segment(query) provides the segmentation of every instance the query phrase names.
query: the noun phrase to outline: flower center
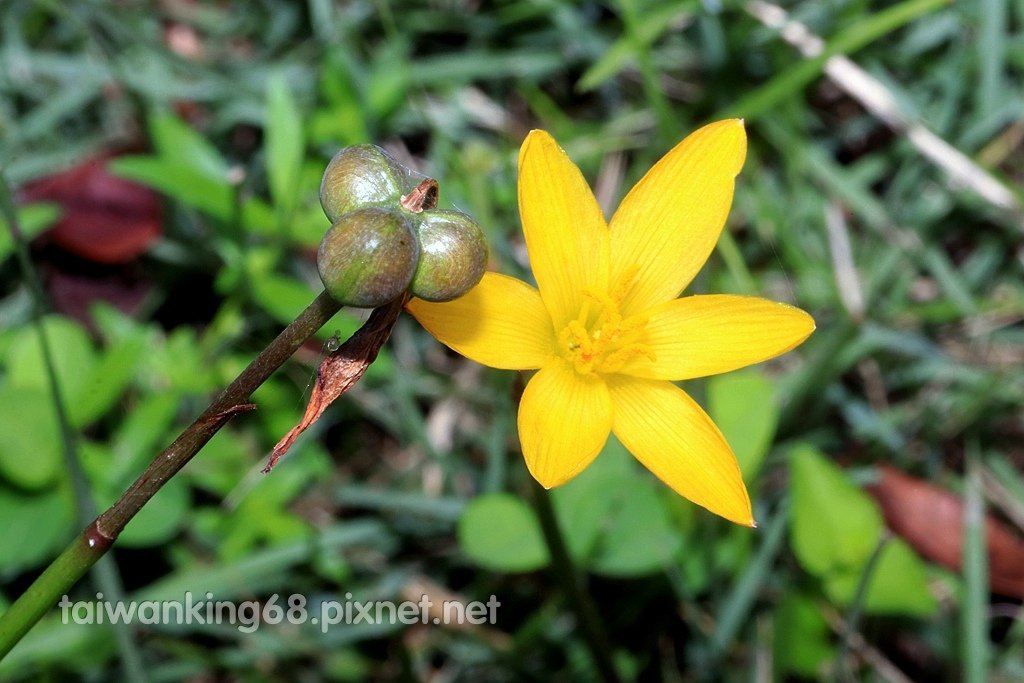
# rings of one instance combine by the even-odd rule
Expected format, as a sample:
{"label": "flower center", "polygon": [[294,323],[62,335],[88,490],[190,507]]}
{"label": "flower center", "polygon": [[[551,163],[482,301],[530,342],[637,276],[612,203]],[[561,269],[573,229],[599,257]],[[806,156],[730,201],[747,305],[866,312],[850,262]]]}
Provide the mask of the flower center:
{"label": "flower center", "polygon": [[640,342],[647,320],[645,316],[637,315],[624,318],[620,311],[621,302],[636,274],[635,270],[624,274],[619,283],[607,293],[587,289],[581,292],[582,305],[578,316],[569,322],[559,335],[559,346],[562,355],[581,376],[596,373],[616,373],[630,359],[641,355],[654,361],[654,354],[648,346]]}

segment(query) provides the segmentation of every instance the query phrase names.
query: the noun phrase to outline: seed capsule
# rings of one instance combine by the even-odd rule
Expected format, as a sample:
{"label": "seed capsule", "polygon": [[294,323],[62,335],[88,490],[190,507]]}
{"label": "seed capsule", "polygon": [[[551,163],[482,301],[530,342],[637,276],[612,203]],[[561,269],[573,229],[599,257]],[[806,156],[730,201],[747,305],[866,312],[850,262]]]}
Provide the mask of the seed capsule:
{"label": "seed capsule", "polygon": [[408,191],[408,170],[381,148],[370,144],[361,144],[343,148],[330,161],[323,175],[320,190],[320,199],[323,210],[332,223],[336,223],[344,215],[359,208],[396,204],[403,193]]}
{"label": "seed capsule", "polygon": [[426,300],[436,302],[448,301],[460,297],[480,281],[485,271],[488,258],[488,249],[482,230],[472,218],[462,212],[446,210],[435,210],[422,213],[417,232],[420,248],[419,262],[410,289],[414,295]]}
{"label": "seed capsule", "polygon": [[335,299],[344,305],[367,308],[383,305],[400,296],[409,286],[418,264],[419,248],[410,220],[400,210],[375,207],[367,207],[348,212],[329,229],[320,243],[317,258],[317,267],[326,291]]}

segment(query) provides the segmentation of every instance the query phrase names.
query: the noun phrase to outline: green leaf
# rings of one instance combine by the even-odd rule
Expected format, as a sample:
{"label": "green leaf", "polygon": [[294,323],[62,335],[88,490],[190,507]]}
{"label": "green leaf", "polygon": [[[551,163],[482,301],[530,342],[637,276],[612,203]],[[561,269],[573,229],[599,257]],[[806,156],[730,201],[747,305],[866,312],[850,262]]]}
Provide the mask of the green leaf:
{"label": "green leaf", "polygon": [[275,469],[273,475],[250,480],[240,496],[236,491],[235,500],[241,499],[235,510],[218,524],[216,530],[220,535],[217,551],[221,560],[242,557],[263,541],[277,542],[310,536],[311,530],[309,524],[289,509],[288,503],[306,489],[311,481],[321,480],[329,471],[329,460],[325,452],[316,445],[308,442],[293,449],[288,458]]}
{"label": "green leaf", "polygon": [[266,150],[266,168],[271,196],[282,221],[290,219],[297,202],[299,189],[298,184],[304,152],[304,141],[301,118],[292,93],[283,73],[278,72],[269,78],[267,90]]}
{"label": "green leaf", "polygon": [[296,207],[290,225],[289,238],[291,243],[298,246],[314,249],[319,245],[325,234],[331,226],[327,220],[318,201],[315,201]]}
{"label": "green leaf", "polygon": [[68,396],[68,411],[72,424],[80,427],[90,424],[107,413],[115,404],[134,377],[147,348],[147,342],[143,336],[137,335],[125,339],[108,349],[89,371],[80,389],[74,394]]}
{"label": "green leaf", "polygon": [[552,492],[552,501],[555,507],[560,526],[566,533],[566,543],[569,554],[574,558],[581,561],[587,561],[594,553],[598,539],[611,509],[623,488],[615,479],[608,477],[589,477],[584,480],[581,474],[576,479]]}
{"label": "green leaf", "polygon": [[405,102],[410,88],[410,72],[407,46],[403,43],[389,41],[374,55],[369,82],[366,91],[366,100],[369,111],[373,118],[379,120],[385,118]]}
{"label": "green leaf", "polygon": [[200,211],[220,221],[226,222],[230,220],[235,210],[234,190],[226,179],[216,180],[186,163],[154,156],[123,156],[108,162],[108,169],[114,174],[146,185],[185,205]]}
{"label": "green leaf", "polygon": [[[162,391],[142,396],[132,406],[118,426],[111,443],[113,459],[109,466],[110,479],[118,488],[127,483],[145,467],[168,442],[169,432],[181,404],[181,397],[175,391]],[[189,474],[200,462],[205,462],[209,443],[204,449],[204,457],[195,459],[184,472]],[[221,430],[218,435],[226,430]]]}
{"label": "green leaf", "polygon": [[664,33],[680,15],[692,14],[699,4],[693,0],[683,3],[671,2],[653,9],[640,18],[637,28],[638,41],[631,36],[624,36],[615,41],[583,74],[576,85],[576,89],[581,92],[586,92],[599,86],[636,61],[636,50],[648,50],[650,45]]}
{"label": "green leaf", "polygon": [[55,491],[37,495],[23,495],[0,485],[0,517],[4,525],[4,533],[0,534],[0,568],[6,572],[16,572],[36,565],[54,554],[71,530],[73,519],[70,498],[64,491]]}
{"label": "green leaf", "polygon": [[464,553],[476,564],[490,570],[508,572],[528,572],[545,567],[550,560],[538,521],[530,507],[517,497],[506,493],[495,493],[477,497],[467,506],[458,524],[458,539]]}
{"label": "green leaf", "polygon": [[155,147],[161,157],[176,166],[187,167],[215,181],[222,182],[226,181],[229,171],[229,166],[220,153],[208,140],[183,121],[166,111],[154,113],[149,122],[149,130]]}
{"label": "green leaf", "polygon": [[669,564],[682,545],[681,537],[673,525],[670,510],[663,497],[664,491],[649,480],[636,477],[620,484],[624,489],[620,506],[613,514],[611,523],[600,540],[590,567],[593,571],[607,575],[625,577],[645,575],[659,571]]}
{"label": "green leaf", "polygon": [[779,410],[772,383],[757,370],[744,370],[710,378],[707,385],[709,413],[723,433],[736,455],[745,479],[748,485],[755,480],[772,442],[779,417]]}
{"label": "green leaf", "polygon": [[883,522],[878,508],[869,496],[849,481],[843,472],[812,447],[802,445],[794,448],[790,458],[791,484],[793,503],[791,515],[791,540],[794,552],[801,565],[811,574],[824,578],[837,571],[858,569],[864,565],[878,542],[883,529]]}
{"label": "green leaf", "polygon": [[749,91],[723,114],[715,118],[730,116],[752,119],[762,115],[788,98],[792,98],[807,85],[819,78],[828,59],[836,55],[849,55],[885,35],[900,28],[922,15],[940,8],[946,4],[947,0],[906,0],[876,13],[861,18],[828,41],[822,53],[815,57],[798,62],[793,66],[778,73],[766,83],[755,90]]}
{"label": "green leaf", "polygon": [[[222,429],[216,433],[203,449],[203,457],[193,460],[183,474],[196,486],[212,492],[219,498],[226,497],[239,482],[239,473],[244,472],[252,466],[251,449],[234,430]],[[261,410],[274,408],[261,402]]]}
{"label": "green leaf", "polygon": [[310,140],[314,143],[332,143],[344,146],[370,141],[370,135],[359,93],[359,85],[356,81],[358,74],[365,73],[365,67],[354,62],[340,48],[326,58],[319,82],[319,91],[324,105],[313,112],[310,123]]}
{"label": "green leaf", "polygon": [[23,489],[39,489],[49,486],[57,477],[61,470],[61,450],[60,431],[51,398],[46,391],[32,387],[24,388],[5,386],[0,391],[0,476]]}
{"label": "green leaf", "polygon": [[811,679],[820,679],[823,672],[823,665],[833,657],[834,649],[831,643],[829,627],[813,600],[796,593],[789,593],[776,608],[774,616],[774,636],[773,640],[774,662],[777,673],[791,673]]}
{"label": "green leaf", "polygon": [[621,500],[631,488],[630,482],[642,481],[631,465],[632,458],[618,440],[612,437],[591,465],[569,482],[551,491],[552,502],[570,554],[579,561],[588,562],[595,552],[600,535],[608,525],[612,511],[621,504]]}
{"label": "green leaf", "polygon": [[241,219],[246,231],[266,237],[276,237],[276,219],[273,208],[267,203],[261,199],[253,197],[243,202],[241,208]]}
{"label": "green leaf", "polygon": [[[79,325],[69,318],[51,315],[46,317],[42,322],[54,364],[61,393],[67,406],[72,397],[80,395],[96,362],[96,353],[87,334]],[[50,386],[37,331],[33,326],[22,328],[12,342],[7,354],[6,363],[10,385],[16,387],[35,388],[49,394]]]}
{"label": "green leaf", "polygon": [[[898,538],[889,541],[882,551],[869,582],[863,609],[866,614],[902,614],[914,616],[930,616],[936,612],[937,604],[928,587],[928,574],[924,564],[907,544]],[[847,606],[853,601],[862,572],[855,570],[842,571],[825,579],[825,589],[831,600],[840,606]]]}
{"label": "green leaf", "polygon": [[151,380],[163,386],[165,392],[204,393],[218,388],[222,379],[201,349],[194,330],[188,327],[181,326],[174,329],[164,341],[150,348],[146,356],[147,371],[153,375]]}
{"label": "green leaf", "polygon": [[[46,203],[33,203],[20,206],[16,208],[17,222],[26,241],[30,240],[55,223],[61,217],[61,210],[56,204]],[[14,243],[9,229],[5,220],[0,216],[0,263],[14,252]]]}

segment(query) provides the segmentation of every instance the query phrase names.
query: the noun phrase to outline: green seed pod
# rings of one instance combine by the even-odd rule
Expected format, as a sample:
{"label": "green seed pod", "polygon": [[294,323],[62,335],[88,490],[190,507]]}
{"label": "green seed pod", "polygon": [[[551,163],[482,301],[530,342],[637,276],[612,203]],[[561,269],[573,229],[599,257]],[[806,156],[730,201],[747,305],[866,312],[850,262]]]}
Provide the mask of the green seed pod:
{"label": "green seed pod", "polygon": [[332,159],[325,170],[320,187],[320,199],[323,210],[332,223],[336,223],[344,215],[357,209],[369,206],[394,205],[408,189],[409,171],[380,147],[368,143],[343,148]]}
{"label": "green seed pod", "polygon": [[417,233],[420,245],[419,262],[410,289],[414,295],[428,301],[437,302],[448,301],[462,296],[480,281],[485,271],[488,258],[488,248],[483,234],[477,223],[469,216],[461,212],[449,210],[434,210],[421,213]]}
{"label": "green seed pod", "polygon": [[407,289],[416,270],[419,254],[419,248],[411,222],[401,210],[376,207],[367,207],[348,212],[328,230],[320,244],[317,257],[317,267],[326,290],[332,297],[344,305],[367,308],[383,305],[397,298]]}

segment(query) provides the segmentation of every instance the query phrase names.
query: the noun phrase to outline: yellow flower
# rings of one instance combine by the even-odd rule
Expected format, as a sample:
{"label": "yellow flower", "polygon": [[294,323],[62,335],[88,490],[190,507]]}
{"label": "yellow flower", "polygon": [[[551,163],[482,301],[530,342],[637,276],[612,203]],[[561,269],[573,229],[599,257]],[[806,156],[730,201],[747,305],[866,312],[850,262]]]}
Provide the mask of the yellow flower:
{"label": "yellow flower", "polygon": [[608,224],[582,175],[549,134],[536,129],[524,140],[519,159],[519,205],[526,244],[538,288],[504,275],[489,273],[466,296],[443,304],[412,300],[407,308],[433,336],[462,355],[493,368],[537,371],[527,384],[519,407],[518,429],[528,470],[546,489],[565,483],[591,464],[612,431],[639,461],[679,494],[735,523],[754,526],[749,498],[733,452],[712,420],[674,381],[727,372],[780,355],[801,343],[814,329],[813,319],[800,309],[759,298],[733,295],[699,295],[676,298],[695,276],[714,248],[731,205],[735,178],[745,161],[746,139],[742,120],[724,120],[699,129],[672,149],[632,188]]}

